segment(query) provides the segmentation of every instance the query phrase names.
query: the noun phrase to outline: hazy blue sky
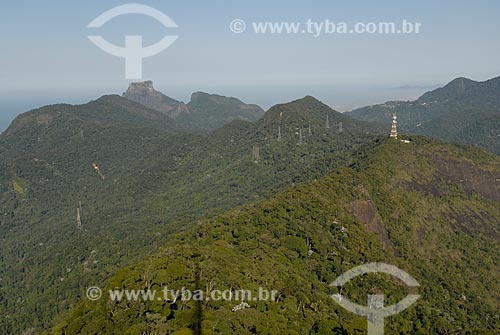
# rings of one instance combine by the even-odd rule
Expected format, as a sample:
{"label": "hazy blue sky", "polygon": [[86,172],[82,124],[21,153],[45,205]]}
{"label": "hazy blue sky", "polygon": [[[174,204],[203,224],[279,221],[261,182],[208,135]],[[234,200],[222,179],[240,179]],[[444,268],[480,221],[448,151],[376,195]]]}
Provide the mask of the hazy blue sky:
{"label": "hazy blue sky", "polygon": [[[120,16],[96,31],[111,43],[123,45],[125,35],[143,35],[145,44],[153,44],[166,34],[178,35],[179,39],[167,50],[143,61],[144,78],[153,80],[157,89],[175,98],[186,101],[192,92],[198,90],[236,96],[247,102],[259,103],[264,107],[310,94],[341,110],[392,99],[411,99],[428,89],[447,82],[455,77],[464,76],[477,80],[483,80],[500,75],[500,19],[500,2],[495,1],[323,1],[138,1],[157,8],[175,21],[180,28],[167,29],[153,19],[139,15]],[[1,50],[0,55],[0,132],[14,113],[50,102],[83,102],[107,93],[122,93],[129,83],[124,77],[124,60],[105,53],[87,40],[87,35],[95,32],[85,26],[105,10],[128,1],[44,1],[2,0],[0,7]],[[308,19],[350,23],[406,20],[422,22],[421,33],[417,35],[324,35],[317,37],[302,34],[258,35],[251,32],[251,21],[281,21],[304,22]],[[247,21],[247,31],[241,34],[233,34],[228,25],[235,17]]]}

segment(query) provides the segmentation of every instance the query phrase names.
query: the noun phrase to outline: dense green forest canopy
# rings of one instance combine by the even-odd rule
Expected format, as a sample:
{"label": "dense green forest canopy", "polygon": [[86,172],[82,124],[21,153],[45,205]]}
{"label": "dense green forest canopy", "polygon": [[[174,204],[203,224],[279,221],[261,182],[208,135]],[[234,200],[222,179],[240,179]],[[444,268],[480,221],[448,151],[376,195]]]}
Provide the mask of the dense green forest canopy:
{"label": "dense green forest canopy", "polygon": [[[185,133],[171,117],[118,96],[107,96],[80,106],[62,105],[49,106],[20,115],[0,138],[0,195],[2,210],[0,218],[0,274],[2,291],[0,333],[14,334],[33,327],[38,330],[49,327],[56,314],[67,309],[80,299],[86,286],[101,283],[117,269],[146,255],[168,241],[172,234],[189,226],[199,219],[213,216],[236,206],[255,201],[297,183],[314,180],[350,162],[353,150],[372,140],[378,131],[366,123],[350,119],[311,97],[276,106],[256,123],[236,120],[208,135]],[[96,164],[106,179],[102,180],[91,164]],[[327,128],[325,122],[328,115],[331,127]]]}
{"label": "dense green forest canopy", "polygon": [[[83,300],[71,313],[61,317],[50,334],[190,334],[199,322],[205,334],[366,334],[366,320],[342,309],[329,297],[339,290],[328,286],[338,276],[357,265],[377,261],[393,264],[408,272],[420,282],[418,303],[401,313],[386,319],[385,334],[496,334],[499,330],[499,292],[500,190],[499,157],[479,149],[449,145],[421,138],[413,138],[410,144],[388,139],[378,140],[358,151],[355,161],[319,180],[297,186],[251,205],[237,208],[209,220],[200,221],[193,227],[179,234],[156,253],[117,272],[108,282],[105,289],[160,289],[164,286],[209,289],[246,288],[255,291],[262,287],[278,290],[279,300],[249,301],[246,309],[234,310],[240,301],[167,302],[163,301],[111,301],[105,297],[97,301]],[[367,294],[385,294],[386,305],[398,302],[408,294],[408,289],[393,277],[379,274],[359,276],[343,287],[343,294],[361,305],[366,305]]]}

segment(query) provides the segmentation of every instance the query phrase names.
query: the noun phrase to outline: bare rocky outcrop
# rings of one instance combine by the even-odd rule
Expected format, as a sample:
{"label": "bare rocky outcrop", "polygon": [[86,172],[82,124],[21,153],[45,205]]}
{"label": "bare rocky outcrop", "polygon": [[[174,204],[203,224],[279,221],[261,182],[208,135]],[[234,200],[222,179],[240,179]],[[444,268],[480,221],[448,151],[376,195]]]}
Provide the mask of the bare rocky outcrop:
{"label": "bare rocky outcrop", "polygon": [[130,84],[126,92],[123,93],[123,97],[141,104],[149,108],[163,113],[175,119],[182,113],[189,113],[187,106],[182,102],[169,97],[154,89],[152,81],[145,81],[143,82],[136,82]]}

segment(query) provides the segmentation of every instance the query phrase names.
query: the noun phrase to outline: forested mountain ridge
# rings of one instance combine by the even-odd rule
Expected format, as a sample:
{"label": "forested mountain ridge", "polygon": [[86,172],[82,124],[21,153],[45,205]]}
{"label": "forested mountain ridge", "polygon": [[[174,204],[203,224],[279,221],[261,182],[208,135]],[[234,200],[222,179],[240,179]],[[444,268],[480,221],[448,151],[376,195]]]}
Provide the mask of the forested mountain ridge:
{"label": "forested mountain ridge", "polygon": [[11,138],[17,133],[21,131],[26,132],[22,135],[18,133],[15,139],[17,142],[25,137],[27,132],[41,132],[49,127],[55,129],[54,125],[58,124],[60,128],[86,123],[98,126],[116,126],[121,125],[141,127],[149,127],[164,131],[177,131],[181,130],[171,118],[157,111],[147,108],[142,105],[116,95],[105,95],[96,100],[80,105],[59,104],[46,106],[24,113],[15,118],[11,125],[0,136],[5,139]]}
{"label": "forested mountain ridge", "polygon": [[[385,334],[497,334],[500,329],[499,314],[499,292],[500,190],[499,157],[477,148],[444,144],[415,136],[409,144],[387,139],[377,140],[358,151],[353,163],[311,183],[302,184],[251,205],[240,207],[209,220],[204,220],[176,237],[158,252],[116,273],[108,282],[100,301],[83,300],[70,314],[59,318],[51,334],[188,334],[201,323],[203,334],[366,334],[366,320],[342,309],[328,296],[339,291],[328,286],[338,276],[357,265],[378,261],[395,265],[411,274],[420,284],[417,303],[401,313],[385,320]],[[234,309],[241,301],[168,302],[162,301],[110,301],[106,295],[108,289],[144,289],[161,290],[165,285],[170,288],[207,289],[249,289],[255,292],[259,286],[279,291],[279,299],[264,301],[248,301],[246,309]],[[390,277],[383,275],[366,275],[353,280],[343,288],[343,294],[361,305],[366,305],[366,294],[385,294],[387,305],[398,302],[407,295],[407,289]]]}
{"label": "forested mountain ridge", "polygon": [[[149,253],[168,241],[171,235],[199,219],[216,215],[235,206],[249,203],[300,182],[310,181],[349,163],[352,151],[373,139],[375,133],[367,123],[355,121],[340,132],[333,120],[346,117],[311,97],[280,106],[309,115],[331,116],[332,126],[328,128],[321,122],[312,120],[309,134],[309,120],[301,118],[301,113],[286,121],[254,123],[236,120],[206,136],[184,132],[168,116],[118,96],[106,96],[93,102],[79,106],[63,105],[48,106],[19,116],[6,133],[0,135],[0,197],[1,201],[0,230],[2,241],[0,245],[0,274],[2,291],[0,333],[19,334],[24,330],[48,328],[54,315],[72,306],[82,295],[82,287],[103,282],[113,271]],[[92,164],[99,167],[100,176]],[[281,140],[277,135],[281,126]],[[79,209],[81,225],[77,221]]]}
{"label": "forested mountain ridge", "polygon": [[419,134],[447,141],[481,146],[500,155],[500,76],[486,81],[478,82],[465,78],[458,78],[453,80],[445,86],[424,94],[418,99],[414,101],[390,101],[383,104],[369,106],[353,110],[346,114],[356,119],[387,124],[391,123],[393,113],[397,113],[399,129],[407,133]]}

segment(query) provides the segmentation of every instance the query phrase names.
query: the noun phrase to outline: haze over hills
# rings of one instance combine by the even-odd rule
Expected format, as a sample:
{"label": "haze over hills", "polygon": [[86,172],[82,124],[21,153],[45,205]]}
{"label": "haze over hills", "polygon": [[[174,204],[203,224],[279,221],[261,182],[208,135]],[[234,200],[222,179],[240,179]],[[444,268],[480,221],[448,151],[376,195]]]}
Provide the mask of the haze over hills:
{"label": "haze over hills", "polygon": [[132,83],[123,95],[126,98],[144,105],[149,108],[156,110],[165,114],[174,119],[183,127],[187,130],[196,132],[207,133],[223,126],[234,120],[239,119],[249,121],[254,121],[260,118],[265,112],[259,106],[252,104],[246,104],[235,98],[231,98],[218,95],[201,92],[192,93],[191,100],[188,104],[173,99],[154,89],[152,80],[143,82]]}
{"label": "haze over hills", "polygon": [[[45,107],[20,115],[0,138],[0,197],[3,214],[0,218],[0,273],[2,292],[0,334],[18,334],[33,327],[37,331],[50,326],[56,314],[69,308],[84,294],[82,287],[101,283],[117,269],[149,253],[170,239],[171,235],[199,219],[213,216],[236,206],[249,203],[300,182],[310,181],[349,163],[352,151],[373,139],[376,134],[371,125],[361,121],[351,120],[310,96],[269,110],[270,115],[254,123],[236,120],[206,136],[184,132],[173,119],[166,115],[119,96],[105,96],[87,104],[75,106],[62,104]],[[97,164],[105,179],[101,179],[91,164]],[[325,121],[328,114],[331,127],[326,129]],[[80,211],[81,226],[77,219],[77,207]],[[341,132],[338,127],[340,122],[345,122]],[[207,97],[201,96],[195,101],[202,101]],[[282,120],[277,111],[284,111]]]}
{"label": "haze over hills", "polygon": [[[410,144],[388,139],[378,140],[360,150],[354,163],[312,183],[300,185],[251,205],[233,210],[209,220],[204,220],[177,236],[158,252],[117,272],[108,282],[103,298],[98,301],[84,300],[55,326],[50,334],[190,334],[199,326],[208,334],[366,334],[366,319],[345,311],[334,302],[330,295],[337,292],[328,286],[338,276],[357,265],[377,261],[393,264],[413,275],[420,284],[417,303],[401,313],[385,320],[385,334],[497,334],[500,329],[499,301],[500,205],[500,158],[481,149],[451,145],[421,138],[414,138]],[[208,297],[207,290],[248,289],[256,294],[258,286],[279,291],[276,299],[263,301],[245,300],[246,306],[239,301],[196,301],[135,300],[110,301],[106,290],[161,290],[166,286],[170,288],[202,289]],[[406,288],[389,277],[381,275],[366,275],[355,279],[343,288],[343,295],[364,306],[368,294],[385,294],[387,305],[398,302],[408,294]]]}
{"label": "haze over hills", "polygon": [[416,100],[404,102],[400,101],[391,101],[378,105],[369,106],[354,110],[345,114],[360,120],[390,124],[392,119],[392,114],[396,113],[398,117],[398,127],[404,132],[429,136],[447,141],[470,144],[484,147],[500,155],[500,76],[483,82],[478,82],[465,78],[456,78],[443,87],[426,93]]}

